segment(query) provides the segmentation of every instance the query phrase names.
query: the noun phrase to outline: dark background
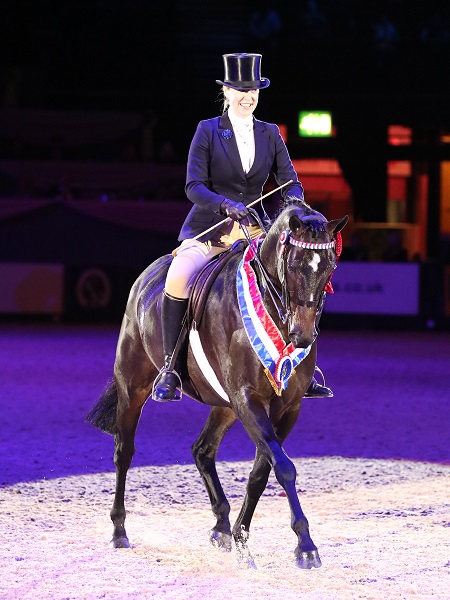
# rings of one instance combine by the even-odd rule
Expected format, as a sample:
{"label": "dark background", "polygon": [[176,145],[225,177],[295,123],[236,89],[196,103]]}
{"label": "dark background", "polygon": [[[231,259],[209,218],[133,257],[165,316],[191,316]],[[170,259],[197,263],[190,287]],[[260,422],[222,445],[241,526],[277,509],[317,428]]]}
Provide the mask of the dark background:
{"label": "dark background", "polygon": [[[258,117],[295,127],[299,108],[332,109],[339,132],[338,149],[333,149],[345,163],[356,146],[375,155],[384,149],[385,131],[381,125],[391,122],[413,125],[416,139],[432,141],[437,132],[448,128],[448,116],[450,33],[449,3],[441,0],[422,2],[408,0],[314,0],[301,0],[293,6],[285,2],[249,2],[233,0],[220,4],[193,0],[168,2],[159,0],[79,0],[75,2],[7,0],[0,4],[0,69],[4,103],[33,108],[146,111],[156,117],[159,140],[170,138],[175,146],[177,158],[183,162],[197,121],[219,113],[216,79],[223,75],[222,53],[242,51],[263,53],[262,74],[270,78],[272,83],[258,109]],[[293,139],[291,153],[299,152],[298,141]],[[277,19],[266,18],[271,9],[276,11]],[[389,20],[390,28],[382,29],[384,19]]]}
{"label": "dark background", "polygon": [[[75,3],[50,0],[4,0],[0,5],[0,107],[37,110],[119,112],[142,115],[142,122],[150,124],[153,140],[149,157],[137,141],[132,149],[121,141],[88,147],[72,147],[56,148],[19,144],[11,137],[0,138],[0,159],[27,160],[131,161],[185,165],[189,144],[199,120],[220,114],[219,86],[214,81],[223,76],[223,52],[262,52],[262,75],[272,80],[269,89],[262,91],[256,117],[288,126],[288,147],[292,158],[336,158],[352,191],[355,222],[386,221],[386,161],[395,159],[412,161],[429,174],[427,257],[423,279],[434,280],[436,289],[427,286],[429,303],[438,302],[442,314],[443,276],[432,271],[450,262],[450,244],[439,233],[439,169],[441,160],[450,160],[450,144],[441,141],[450,128],[449,108],[450,2],[441,0],[336,0],[301,0],[295,3],[233,0],[226,2],[139,0],[79,0]],[[150,261],[175,246],[176,232],[161,236],[72,214],[65,203],[20,217],[7,217],[1,222],[2,260],[49,260],[47,249],[75,270],[93,262],[116,270],[113,275],[122,291],[116,310],[119,314],[131,280]],[[331,110],[338,135],[328,140],[308,140],[297,136],[297,119],[299,110]],[[389,124],[403,125],[412,129],[412,145],[389,146],[386,133]],[[183,176],[174,178],[169,197],[180,201],[180,216],[186,213]],[[3,174],[0,180],[0,197],[17,195],[13,184]],[[50,196],[60,201],[60,190],[53,191]]]}

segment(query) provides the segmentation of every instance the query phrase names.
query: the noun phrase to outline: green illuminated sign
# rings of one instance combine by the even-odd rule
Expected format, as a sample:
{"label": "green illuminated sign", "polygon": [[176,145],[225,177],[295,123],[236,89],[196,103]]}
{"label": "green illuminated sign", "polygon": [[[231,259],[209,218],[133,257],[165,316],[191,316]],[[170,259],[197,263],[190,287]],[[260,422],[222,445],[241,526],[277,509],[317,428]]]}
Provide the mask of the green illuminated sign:
{"label": "green illuminated sign", "polygon": [[332,137],[332,120],[331,113],[327,112],[309,111],[301,111],[299,114],[298,126],[299,130],[299,135],[303,137]]}

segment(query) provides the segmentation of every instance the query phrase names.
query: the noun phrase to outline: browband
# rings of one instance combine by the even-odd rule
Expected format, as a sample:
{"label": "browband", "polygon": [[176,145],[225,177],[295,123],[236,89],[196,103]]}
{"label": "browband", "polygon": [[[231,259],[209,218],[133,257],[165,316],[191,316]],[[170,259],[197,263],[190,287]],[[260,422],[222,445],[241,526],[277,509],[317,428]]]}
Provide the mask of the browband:
{"label": "browband", "polygon": [[308,249],[321,249],[319,250],[334,248],[335,246],[335,242],[334,240],[330,242],[326,243],[320,243],[304,242],[294,239],[296,238],[289,237],[289,243],[295,246]]}
{"label": "browband", "polygon": [[292,237],[286,229],[281,234],[279,240],[280,244],[283,246],[288,242],[292,245],[302,248],[307,249],[314,249],[323,250],[330,249],[335,247],[335,239],[327,243],[321,243],[305,242],[298,240]]}

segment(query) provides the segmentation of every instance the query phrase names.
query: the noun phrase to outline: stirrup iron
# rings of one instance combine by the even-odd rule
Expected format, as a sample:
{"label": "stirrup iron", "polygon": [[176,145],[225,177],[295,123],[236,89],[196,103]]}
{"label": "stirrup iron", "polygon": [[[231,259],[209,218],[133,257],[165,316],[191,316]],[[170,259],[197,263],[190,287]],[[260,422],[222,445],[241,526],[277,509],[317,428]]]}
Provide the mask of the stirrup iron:
{"label": "stirrup iron", "polygon": [[316,365],[314,370],[319,372],[322,379],[322,386],[324,387],[328,387],[326,386],[325,377],[321,369]]}
{"label": "stirrup iron", "polygon": [[[163,367],[158,374],[153,383],[151,395],[152,400],[163,403],[164,402],[176,402],[182,400],[183,390],[182,381],[180,376],[176,370],[174,370],[169,364],[169,367]],[[176,386],[175,394],[173,398],[167,400],[163,398],[158,397],[155,392],[156,387],[160,381],[163,375],[168,374],[175,376],[178,379],[179,385]]]}

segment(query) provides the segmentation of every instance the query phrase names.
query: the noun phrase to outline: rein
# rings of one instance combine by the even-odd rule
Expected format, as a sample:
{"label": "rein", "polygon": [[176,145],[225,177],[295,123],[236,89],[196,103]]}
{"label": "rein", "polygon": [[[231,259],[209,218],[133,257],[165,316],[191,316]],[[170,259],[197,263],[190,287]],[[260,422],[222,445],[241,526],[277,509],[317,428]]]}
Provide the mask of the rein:
{"label": "rein", "polygon": [[259,268],[260,275],[277,311],[280,319],[285,325],[291,314],[290,306],[289,302],[286,302],[286,298],[284,294],[280,295],[275,285],[272,281],[263,264],[259,256],[259,244],[267,233],[267,231],[257,213],[254,209],[250,209],[249,211],[256,220],[258,224],[264,233],[258,240],[258,244],[255,245],[249,234],[247,227],[243,224],[239,223],[241,229],[249,245],[253,252],[253,257]]}

